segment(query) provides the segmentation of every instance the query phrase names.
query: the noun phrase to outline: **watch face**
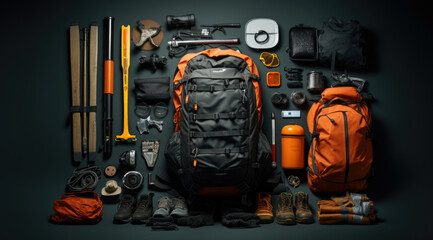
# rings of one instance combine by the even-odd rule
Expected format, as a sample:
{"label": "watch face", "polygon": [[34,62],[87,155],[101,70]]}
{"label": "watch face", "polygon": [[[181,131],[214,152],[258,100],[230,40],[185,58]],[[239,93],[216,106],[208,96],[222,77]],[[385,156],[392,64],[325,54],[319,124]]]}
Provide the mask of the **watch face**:
{"label": "watch face", "polygon": [[115,166],[110,165],[106,167],[105,170],[105,176],[110,178],[115,176],[117,172],[117,170]]}

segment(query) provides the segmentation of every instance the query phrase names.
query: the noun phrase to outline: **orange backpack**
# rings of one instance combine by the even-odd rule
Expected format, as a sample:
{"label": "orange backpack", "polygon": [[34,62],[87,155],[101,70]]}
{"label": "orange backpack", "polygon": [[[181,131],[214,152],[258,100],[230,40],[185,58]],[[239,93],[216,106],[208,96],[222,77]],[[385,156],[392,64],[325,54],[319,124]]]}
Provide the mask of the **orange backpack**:
{"label": "orange backpack", "polygon": [[325,89],[322,94],[320,101],[313,104],[308,114],[307,120],[309,131],[311,134],[311,144],[308,156],[308,181],[310,189],[317,192],[342,192],[346,191],[355,192],[363,190],[367,187],[367,178],[371,170],[373,160],[371,136],[371,116],[367,105],[361,96],[354,87],[337,87]]}

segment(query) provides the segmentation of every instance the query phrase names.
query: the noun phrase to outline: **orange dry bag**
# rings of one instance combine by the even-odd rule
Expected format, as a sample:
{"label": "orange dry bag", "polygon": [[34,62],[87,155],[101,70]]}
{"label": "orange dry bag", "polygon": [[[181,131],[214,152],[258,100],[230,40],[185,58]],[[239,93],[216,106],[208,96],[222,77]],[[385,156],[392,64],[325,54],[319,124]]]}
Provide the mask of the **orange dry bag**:
{"label": "orange dry bag", "polygon": [[55,200],[53,208],[55,212],[50,218],[50,221],[55,223],[64,224],[94,224],[98,223],[101,219],[102,215],[102,211],[103,205],[97,193],[90,191],[84,191],[82,192],[73,192],[64,194],[60,200]]}

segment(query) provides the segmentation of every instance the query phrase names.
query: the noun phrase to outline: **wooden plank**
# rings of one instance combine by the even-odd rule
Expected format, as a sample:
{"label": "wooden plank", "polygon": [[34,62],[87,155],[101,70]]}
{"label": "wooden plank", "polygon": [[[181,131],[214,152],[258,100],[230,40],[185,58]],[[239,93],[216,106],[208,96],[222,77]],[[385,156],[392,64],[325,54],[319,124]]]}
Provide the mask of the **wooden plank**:
{"label": "wooden plank", "polygon": [[[80,47],[79,30],[79,26],[70,26],[70,52],[71,74],[71,78],[72,100],[72,106],[80,106]],[[72,131],[73,145],[74,161],[79,162],[81,157],[81,116],[80,112],[73,112],[72,115]]]}
{"label": "wooden plank", "polygon": [[[97,106],[97,69],[98,35],[98,26],[90,26],[90,38],[89,61],[89,80],[90,84],[89,89],[89,106]],[[94,162],[96,157],[96,131],[97,127],[96,120],[96,112],[90,112],[89,115],[89,161]]]}

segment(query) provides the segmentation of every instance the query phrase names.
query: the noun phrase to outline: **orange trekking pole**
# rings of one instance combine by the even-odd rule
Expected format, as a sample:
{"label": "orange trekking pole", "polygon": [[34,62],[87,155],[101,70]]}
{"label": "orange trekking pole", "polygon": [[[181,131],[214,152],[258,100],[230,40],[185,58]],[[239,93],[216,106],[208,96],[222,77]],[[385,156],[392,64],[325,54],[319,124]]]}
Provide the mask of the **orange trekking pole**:
{"label": "orange trekking pole", "polygon": [[130,55],[130,25],[126,26],[126,27],[122,25],[121,40],[121,63],[123,71],[123,110],[124,114],[123,125],[123,131],[122,135],[116,135],[116,141],[128,141],[126,140],[136,141],[136,136],[129,133],[128,118],[128,79],[129,75]]}

